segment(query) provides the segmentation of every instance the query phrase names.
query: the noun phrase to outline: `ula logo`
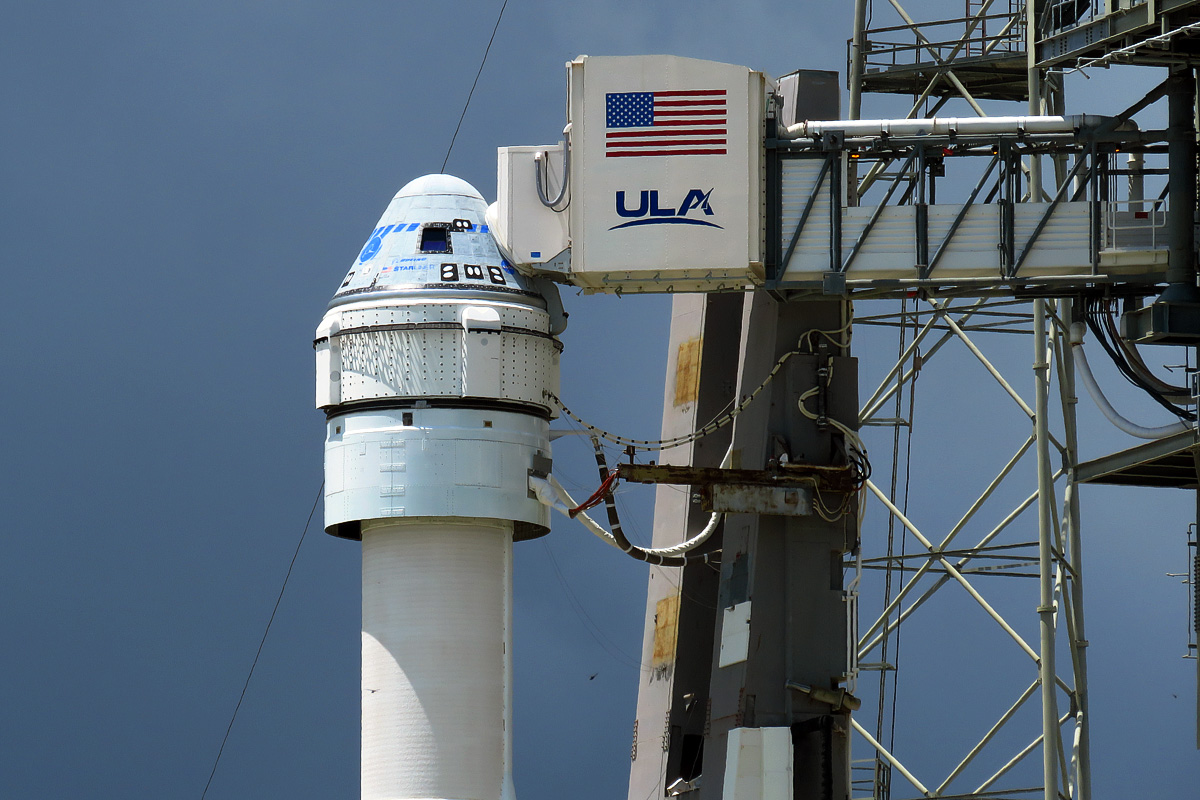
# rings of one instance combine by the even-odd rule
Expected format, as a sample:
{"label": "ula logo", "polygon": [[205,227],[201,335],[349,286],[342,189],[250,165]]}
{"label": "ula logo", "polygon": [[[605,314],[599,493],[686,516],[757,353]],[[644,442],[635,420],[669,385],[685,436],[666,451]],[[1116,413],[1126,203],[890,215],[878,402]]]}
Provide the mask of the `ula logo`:
{"label": "ula logo", "polygon": [[619,217],[630,218],[630,221],[613,226],[610,230],[644,225],[667,224],[678,224],[701,225],[720,229],[722,227],[699,217],[715,215],[709,200],[714,189],[705,190],[691,189],[677,206],[673,205],[661,206],[659,190],[640,190],[635,207],[631,208],[626,191],[617,191],[615,195],[615,208]]}

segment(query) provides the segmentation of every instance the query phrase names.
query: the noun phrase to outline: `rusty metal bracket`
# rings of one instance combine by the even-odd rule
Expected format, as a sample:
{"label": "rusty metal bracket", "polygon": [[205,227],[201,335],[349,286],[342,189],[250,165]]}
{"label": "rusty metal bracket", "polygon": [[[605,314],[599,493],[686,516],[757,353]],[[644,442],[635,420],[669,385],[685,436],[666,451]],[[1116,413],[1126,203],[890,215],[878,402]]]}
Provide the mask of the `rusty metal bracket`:
{"label": "rusty metal bracket", "polygon": [[649,464],[624,463],[619,466],[621,477],[628,482],[701,486],[719,484],[734,484],[788,487],[811,486],[815,480],[823,490],[840,491],[856,490],[852,468],[844,466],[825,466],[796,463],[781,465],[775,470],[760,470]]}
{"label": "rusty metal bracket", "polygon": [[824,495],[855,492],[859,489],[851,467],[821,466],[795,463],[779,465],[771,470],[756,470],[628,463],[620,465],[620,476],[627,481],[648,484],[690,485],[696,488],[703,510],[730,513],[750,513],[791,516],[805,516],[812,513],[814,492],[819,491]]}

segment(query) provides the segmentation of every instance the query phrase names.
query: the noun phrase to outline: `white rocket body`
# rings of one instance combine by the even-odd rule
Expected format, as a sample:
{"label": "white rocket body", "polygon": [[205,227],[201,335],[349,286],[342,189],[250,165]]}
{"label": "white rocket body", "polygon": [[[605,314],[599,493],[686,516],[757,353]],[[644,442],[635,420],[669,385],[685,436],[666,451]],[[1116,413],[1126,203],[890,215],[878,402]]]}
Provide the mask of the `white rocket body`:
{"label": "white rocket body", "polygon": [[325,452],[325,528],[334,535],[362,540],[362,800],[511,800],[511,667],[512,541],[546,534],[549,510],[530,494],[528,477],[550,471],[548,426],[552,411],[544,392],[557,392],[560,331],[565,323],[554,285],[519,276],[502,257],[488,229],[483,198],[465,182],[444,174],[413,180],[394,197],[338,291],[317,332],[317,404],[328,416]]}

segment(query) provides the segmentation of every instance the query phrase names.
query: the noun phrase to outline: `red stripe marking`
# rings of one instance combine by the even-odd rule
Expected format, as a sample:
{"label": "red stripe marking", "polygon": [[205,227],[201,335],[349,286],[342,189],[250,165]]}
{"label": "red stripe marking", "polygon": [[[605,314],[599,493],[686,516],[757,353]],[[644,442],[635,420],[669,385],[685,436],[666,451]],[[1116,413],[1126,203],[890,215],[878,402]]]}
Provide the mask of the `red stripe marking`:
{"label": "red stripe marking", "polygon": [[698,118],[674,120],[673,119],[659,120],[654,121],[655,126],[684,126],[707,125],[723,125],[727,122],[723,116],[718,118],[706,118],[702,119]]}
{"label": "red stripe marking", "polygon": [[654,101],[656,106],[682,106],[705,105],[716,105],[723,106],[727,104],[724,98],[715,98],[709,99],[677,100],[661,100],[657,99]]}
{"label": "red stripe marking", "polygon": [[666,145],[674,146],[677,145],[723,145],[727,144],[727,139],[681,139],[668,142],[656,141],[620,141],[608,143],[608,147],[623,147],[627,148],[634,147],[645,147],[649,146],[660,147]]}
{"label": "red stripe marking", "polygon": [[699,128],[691,130],[652,130],[630,131],[615,131],[606,133],[607,138],[659,136],[702,135],[725,135],[728,131],[723,127],[718,128]]}
{"label": "red stripe marking", "polygon": [[627,152],[622,151],[616,152],[607,152],[606,157],[658,156],[681,155],[726,155],[726,149],[694,149],[692,150],[676,150],[648,151],[642,150]]}
{"label": "red stripe marking", "polygon": [[652,93],[654,97],[688,97],[711,96],[718,96],[723,97],[727,94],[726,90],[686,90],[682,91],[665,91]]}

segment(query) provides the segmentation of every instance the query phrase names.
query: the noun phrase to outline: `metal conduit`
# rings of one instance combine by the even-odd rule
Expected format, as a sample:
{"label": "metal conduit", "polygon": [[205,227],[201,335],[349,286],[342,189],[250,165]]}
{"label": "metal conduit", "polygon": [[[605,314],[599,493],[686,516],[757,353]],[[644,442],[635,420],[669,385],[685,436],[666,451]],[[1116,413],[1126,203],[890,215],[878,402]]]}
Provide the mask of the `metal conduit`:
{"label": "metal conduit", "polygon": [[897,136],[966,134],[1073,133],[1081,130],[1098,128],[1107,123],[1118,123],[1112,118],[1099,115],[1070,115],[1066,116],[1032,116],[956,117],[909,119],[899,119],[804,121],[781,130],[778,135],[781,139],[818,138],[825,132],[838,131],[848,137],[892,135]]}

